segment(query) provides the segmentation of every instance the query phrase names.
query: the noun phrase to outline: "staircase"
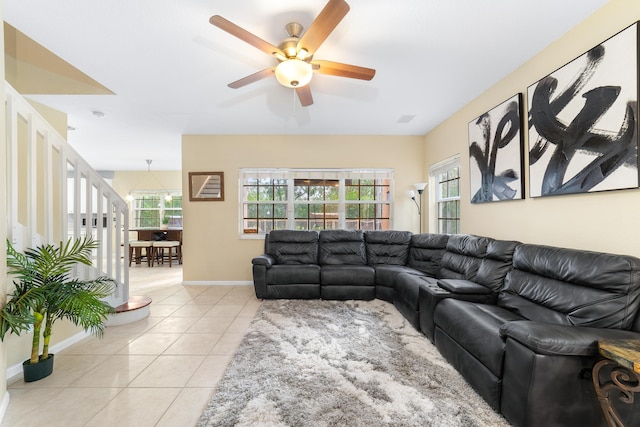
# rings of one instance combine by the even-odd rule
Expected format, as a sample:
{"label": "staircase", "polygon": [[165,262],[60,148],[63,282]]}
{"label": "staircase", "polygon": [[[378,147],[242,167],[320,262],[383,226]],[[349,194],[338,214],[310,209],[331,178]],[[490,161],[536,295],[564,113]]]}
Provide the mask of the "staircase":
{"label": "staircase", "polygon": [[[75,272],[81,279],[90,279],[105,275],[114,279],[117,285],[115,291],[106,301],[119,310],[117,323],[125,319],[148,315],[150,300],[144,297],[129,298],[128,243],[129,213],[127,203],[114,190],[12,86],[5,82],[7,149],[7,237],[18,251],[48,243],[57,244],[70,238],[81,238],[90,235],[101,244],[92,254],[92,266],[79,266]],[[120,314],[135,312],[135,316]]]}

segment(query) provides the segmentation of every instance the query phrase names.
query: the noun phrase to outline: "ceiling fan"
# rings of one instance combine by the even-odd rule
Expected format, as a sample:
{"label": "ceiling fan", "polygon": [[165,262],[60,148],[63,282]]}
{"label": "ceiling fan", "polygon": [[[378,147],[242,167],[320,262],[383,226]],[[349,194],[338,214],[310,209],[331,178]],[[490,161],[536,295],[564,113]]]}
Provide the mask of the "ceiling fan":
{"label": "ceiling fan", "polygon": [[280,62],[276,66],[262,70],[228,84],[229,87],[236,89],[274,75],[280,84],[295,90],[303,107],[314,104],[309,84],[314,72],[322,74],[366,80],[371,80],[375,74],[374,69],[330,61],[313,59],[314,53],[350,10],[349,5],[343,0],[330,0],[305,32],[301,24],[294,22],[287,24],[285,29],[289,37],[285,38],[279,45],[275,46],[220,16],[216,14],[210,18],[210,23],[266,53],[275,57]]}

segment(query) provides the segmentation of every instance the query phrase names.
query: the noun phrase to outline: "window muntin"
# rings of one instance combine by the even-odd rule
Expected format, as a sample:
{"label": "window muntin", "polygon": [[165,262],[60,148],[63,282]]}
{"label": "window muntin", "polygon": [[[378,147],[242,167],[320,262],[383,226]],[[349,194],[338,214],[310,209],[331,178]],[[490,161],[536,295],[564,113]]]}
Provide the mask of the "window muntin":
{"label": "window muntin", "polygon": [[360,171],[342,170],[240,170],[241,189],[240,228],[241,235],[264,234],[276,229],[316,230],[344,228],[349,229],[378,230],[391,228],[391,202],[390,198],[393,174],[391,170]]}
{"label": "window muntin", "polygon": [[455,165],[436,175],[437,187],[437,208],[438,214],[437,218],[438,226],[438,233],[455,234],[460,233],[460,196],[459,192],[460,186],[459,166]]}
{"label": "window muntin", "polygon": [[345,190],[345,199],[348,201],[345,207],[346,225],[346,229],[377,230],[385,230],[390,228],[390,203],[384,203],[390,199],[390,180],[380,179],[351,179],[346,181]]}
{"label": "window muntin", "polygon": [[[161,192],[155,191],[134,191],[130,194],[133,198],[131,205],[131,229],[137,229],[146,228],[155,229],[160,228],[163,223],[170,228],[182,228],[182,196],[180,191],[168,191]],[[171,196],[170,199],[166,196]]]}
{"label": "window muntin", "polygon": [[172,195],[170,201],[163,197],[164,203],[164,209],[161,215],[164,220],[163,222],[170,228],[182,228],[182,195]]}
{"label": "window muntin", "polygon": [[435,190],[429,192],[429,207],[430,229],[437,233],[456,234],[461,232],[460,209],[460,157],[458,155],[429,166],[429,187]]}

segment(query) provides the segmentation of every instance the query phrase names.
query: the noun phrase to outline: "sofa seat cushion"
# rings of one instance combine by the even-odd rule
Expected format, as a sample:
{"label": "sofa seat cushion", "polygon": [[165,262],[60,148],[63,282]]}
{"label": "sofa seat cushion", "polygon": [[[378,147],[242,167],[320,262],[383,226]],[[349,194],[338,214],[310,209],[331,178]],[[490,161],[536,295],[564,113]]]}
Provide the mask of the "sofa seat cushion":
{"label": "sofa seat cushion", "polygon": [[536,354],[570,356],[598,357],[598,340],[640,340],[640,334],[633,331],[599,328],[579,327],[530,321],[517,321],[504,324],[501,328],[501,334],[504,339],[511,338],[521,343]]}
{"label": "sofa seat cushion", "polygon": [[309,265],[274,265],[269,269],[266,270],[266,284],[271,285],[300,284],[320,284],[320,266],[311,264]]}
{"label": "sofa seat cushion", "polygon": [[396,298],[401,299],[411,307],[417,311],[419,306],[419,290],[420,286],[436,286],[437,279],[431,277],[418,275],[407,273],[402,273],[397,276],[395,289],[396,291]]}
{"label": "sofa seat cushion", "polygon": [[321,286],[318,284],[286,284],[282,285],[268,285],[266,297],[268,299],[317,299],[321,298]]}
{"label": "sofa seat cushion", "polygon": [[394,288],[396,279],[399,274],[404,273],[420,276],[424,276],[425,275],[422,271],[405,266],[395,265],[374,265],[373,267],[375,270],[375,277],[376,285],[385,287]]}
{"label": "sofa seat cushion", "polygon": [[524,320],[521,316],[494,305],[472,303],[449,298],[440,302],[436,307],[434,317],[434,324],[476,358],[498,378],[502,378],[502,373],[505,344],[500,333],[501,326],[506,323],[517,320]]}
{"label": "sofa seat cushion", "polygon": [[322,286],[375,286],[375,271],[371,266],[365,265],[324,265],[321,269],[320,277]]}

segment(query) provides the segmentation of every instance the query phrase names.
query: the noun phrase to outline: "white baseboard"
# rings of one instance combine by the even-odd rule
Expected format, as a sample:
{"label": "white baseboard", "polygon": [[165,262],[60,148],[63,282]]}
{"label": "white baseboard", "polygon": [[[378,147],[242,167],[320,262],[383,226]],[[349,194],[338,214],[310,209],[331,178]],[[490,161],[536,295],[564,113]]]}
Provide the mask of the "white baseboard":
{"label": "white baseboard", "polygon": [[5,393],[0,404],[0,422],[2,422],[8,408],[8,407],[10,400],[10,396],[7,390]]}
{"label": "white baseboard", "polygon": [[[87,337],[90,336],[90,332],[82,331],[66,339],[59,343],[52,345],[49,349],[50,353],[54,354],[63,350],[78,342]],[[23,372],[22,369],[22,362],[7,368],[6,377],[8,382],[12,382],[22,376]],[[28,355],[25,355],[25,361],[28,357]]]}
{"label": "white baseboard", "polygon": [[183,281],[181,285],[200,286],[221,286],[225,285],[240,286],[253,286],[253,281]]}

